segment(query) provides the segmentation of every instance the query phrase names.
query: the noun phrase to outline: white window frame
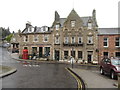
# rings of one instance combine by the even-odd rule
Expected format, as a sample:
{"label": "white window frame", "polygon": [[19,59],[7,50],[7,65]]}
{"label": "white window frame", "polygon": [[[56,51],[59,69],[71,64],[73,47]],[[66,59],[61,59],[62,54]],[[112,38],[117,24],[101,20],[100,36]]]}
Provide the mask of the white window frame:
{"label": "white window frame", "polygon": [[92,29],[92,23],[90,21],[88,24],[88,29]]}
{"label": "white window frame", "polygon": [[64,37],[64,43],[67,44],[68,44],[69,41],[69,37]]}
{"label": "white window frame", "polygon": [[[71,43],[74,44],[75,44],[75,37],[71,37]],[[74,39],[73,40],[73,38],[74,38]]]}
{"label": "white window frame", "polygon": [[[39,42],[38,41],[38,36],[39,35],[34,35],[33,38],[33,42]],[[36,40],[37,38],[37,41],[35,41],[35,36],[36,38],[37,36]]]}
{"label": "white window frame", "polygon": [[56,26],[55,24],[55,29],[58,30],[59,30],[60,26],[58,23]]}
{"label": "white window frame", "polygon": [[[83,37],[78,37],[78,44],[82,44],[83,42]],[[81,38],[81,43],[79,43],[79,42]]]}
{"label": "white window frame", "polygon": [[26,40],[26,36],[24,36],[24,42],[28,42],[29,42],[29,36],[27,34],[28,38],[27,41]]}
{"label": "white window frame", "polygon": [[[109,41],[108,43],[109,39],[108,37],[104,37],[103,39],[103,47],[108,47],[109,45]],[[107,46],[104,46],[105,39],[104,41],[104,39],[107,38]]]}
{"label": "white window frame", "polygon": [[77,21],[73,20],[71,22],[71,27],[75,27],[76,22]]}
{"label": "white window frame", "polygon": [[[88,36],[87,43],[89,44],[93,44],[93,36]],[[89,43],[89,39],[91,42],[92,43]]]}
{"label": "white window frame", "polygon": [[60,37],[55,37],[55,44],[60,44]]}
{"label": "white window frame", "polygon": [[[115,37],[115,47],[120,47],[120,37]],[[119,46],[116,46],[116,38],[119,38],[118,43],[119,41]]]}

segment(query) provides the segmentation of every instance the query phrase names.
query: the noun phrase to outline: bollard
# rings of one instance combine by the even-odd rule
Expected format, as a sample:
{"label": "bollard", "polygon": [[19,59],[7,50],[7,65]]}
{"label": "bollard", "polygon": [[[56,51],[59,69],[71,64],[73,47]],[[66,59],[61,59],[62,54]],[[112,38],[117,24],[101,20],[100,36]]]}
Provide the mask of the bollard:
{"label": "bollard", "polygon": [[118,88],[120,88],[120,73],[118,73]]}

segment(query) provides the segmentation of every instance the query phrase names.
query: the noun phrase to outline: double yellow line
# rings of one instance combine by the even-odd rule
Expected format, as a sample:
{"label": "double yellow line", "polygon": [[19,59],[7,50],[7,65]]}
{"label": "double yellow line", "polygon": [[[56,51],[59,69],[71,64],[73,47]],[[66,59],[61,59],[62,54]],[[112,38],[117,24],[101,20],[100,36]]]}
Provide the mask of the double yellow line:
{"label": "double yellow line", "polygon": [[78,84],[78,90],[82,90],[83,86],[82,88],[82,83],[78,77],[67,68],[65,68],[76,80]]}

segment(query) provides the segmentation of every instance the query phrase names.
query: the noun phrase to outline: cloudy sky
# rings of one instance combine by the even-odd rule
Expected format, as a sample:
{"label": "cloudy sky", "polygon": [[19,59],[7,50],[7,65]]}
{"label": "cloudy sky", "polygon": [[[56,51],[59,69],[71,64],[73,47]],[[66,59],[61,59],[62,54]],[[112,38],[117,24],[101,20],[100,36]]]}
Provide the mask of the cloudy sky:
{"label": "cloudy sky", "polygon": [[0,0],[0,27],[6,27],[4,28],[10,27],[10,30],[13,31],[17,32],[20,28],[22,31],[25,27],[25,23],[28,21],[30,21],[33,26],[38,26],[40,27],[44,25],[51,26],[54,20],[54,12],[57,10],[60,15],[61,18],[66,18],[73,8],[74,8],[79,15],[80,17],[87,16],[91,16],[92,14],[93,9],[96,9],[96,16],[98,24],[100,28],[105,27],[109,28],[113,27],[117,27],[118,25],[118,4],[119,0]]}

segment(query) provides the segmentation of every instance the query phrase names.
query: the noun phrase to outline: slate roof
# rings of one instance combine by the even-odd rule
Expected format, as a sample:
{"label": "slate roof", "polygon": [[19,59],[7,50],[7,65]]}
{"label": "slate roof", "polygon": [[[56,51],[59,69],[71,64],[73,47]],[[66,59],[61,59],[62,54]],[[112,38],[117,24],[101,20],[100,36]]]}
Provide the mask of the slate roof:
{"label": "slate roof", "polygon": [[[90,16],[86,16],[88,17],[79,17],[81,18],[83,22],[83,26],[87,26],[88,22],[88,21],[91,17],[92,20],[92,17]],[[63,26],[63,25],[67,18],[61,18],[60,17],[59,22],[61,25],[62,28]],[[93,26],[96,26],[95,22],[93,22]]]}
{"label": "slate roof", "polygon": [[98,31],[99,35],[114,35],[119,34],[120,36],[120,28],[99,28]]}
{"label": "slate roof", "polygon": [[61,25],[62,28],[64,23],[66,19],[67,18],[60,18],[59,21]]}
{"label": "slate roof", "polygon": [[88,21],[90,16],[88,17],[81,17],[81,18],[83,22],[83,26],[87,26]]}

